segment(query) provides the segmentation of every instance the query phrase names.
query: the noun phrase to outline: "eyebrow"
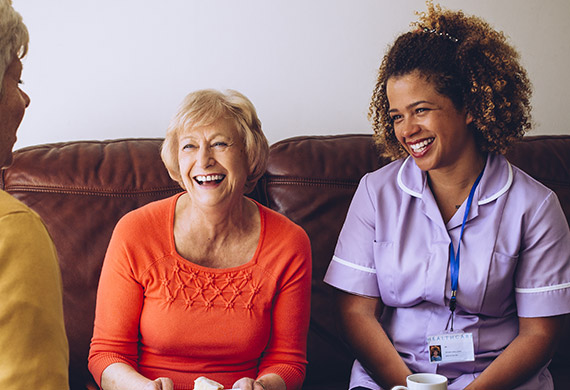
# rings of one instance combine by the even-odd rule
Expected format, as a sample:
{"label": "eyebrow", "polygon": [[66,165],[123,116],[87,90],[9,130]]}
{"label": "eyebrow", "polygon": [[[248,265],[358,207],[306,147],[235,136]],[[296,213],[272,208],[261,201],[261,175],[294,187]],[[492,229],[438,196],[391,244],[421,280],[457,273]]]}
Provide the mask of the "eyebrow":
{"label": "eyebrow", "polygon": [[[188,139],[192,140],[196,140],[201,138],[202,137],[197,137],[193,135],[190,133],[185,133],[187,134],[182,134],[179,136],[179,140],[188,140]],[[214,133],[212,137],[208,139],[208,142],[214,140],[219,137],[220,137],[226,140],[232,140],[233,142],[233,138],[227,136],[221,133]]]}
{"label": "eyebrow", "polygon": [[[432,105],[437,106],[435,103],[425,100],[421,100],[412,103],[406,106],[406,109],[410,109],[417,106],[421,104],[428,104]],[[398,111],[398,109],[392,108],[387,111],[389,112],[394,112]]]}

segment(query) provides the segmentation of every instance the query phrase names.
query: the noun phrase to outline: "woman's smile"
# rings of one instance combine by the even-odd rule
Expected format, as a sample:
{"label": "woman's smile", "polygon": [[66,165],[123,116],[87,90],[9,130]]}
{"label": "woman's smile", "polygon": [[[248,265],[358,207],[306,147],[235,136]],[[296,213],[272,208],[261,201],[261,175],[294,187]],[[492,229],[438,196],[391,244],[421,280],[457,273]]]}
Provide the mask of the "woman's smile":
{"label": "woman's smile", "polygon": [[453,167],[459,164],[469,164],[473,156],[479,154],[473,135],[467,127],[472,120],[471,116],[462,109],[457,109],[449,98],[437,92],[434,85],[417,71],[388,79],[386,91],[390,106],[389,113],[392,120],[396,137],[402,146],[414,159],[422,171],[430,171]]}
{"label": "woman's smile", "polygon": [[226,176],[222,174],[211,174],[207,175],[198,175],[194,177],[194,179],[199,185],[204,186],[209,186],[216,185],[220,183],[224,180]]}
{"label": "woman's smile", "polygon": [[220,119],[208,125],[191,128],[181,134],[178,141],[179,145],[179,167],[184,186],[193,201],[204,206],[219,205],[222,201],[230,205],[241,200],[249,172],[246,156],[244,150],[244,144],[233,121],[226,119]]}
{"label": "woman's smile", "polygon": [[427,151],[435,139],[434,137],[429,137],[429,138],[411,142],[409,140],[408,144],[414,157],[419,157]]}

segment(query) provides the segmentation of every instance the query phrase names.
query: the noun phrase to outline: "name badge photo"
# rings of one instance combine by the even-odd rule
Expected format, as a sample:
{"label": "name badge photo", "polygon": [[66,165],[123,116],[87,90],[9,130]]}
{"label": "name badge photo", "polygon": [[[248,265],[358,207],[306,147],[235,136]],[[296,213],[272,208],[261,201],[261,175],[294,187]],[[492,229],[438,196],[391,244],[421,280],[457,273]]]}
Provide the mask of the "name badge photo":
{"label": "name badge photo", "polygon": [[446,333],[430,336],[427,337],[428,350],[430,363],[438,364],[460,362],[474,361],[474,346],[472,333],[455,332],[457,333]]}

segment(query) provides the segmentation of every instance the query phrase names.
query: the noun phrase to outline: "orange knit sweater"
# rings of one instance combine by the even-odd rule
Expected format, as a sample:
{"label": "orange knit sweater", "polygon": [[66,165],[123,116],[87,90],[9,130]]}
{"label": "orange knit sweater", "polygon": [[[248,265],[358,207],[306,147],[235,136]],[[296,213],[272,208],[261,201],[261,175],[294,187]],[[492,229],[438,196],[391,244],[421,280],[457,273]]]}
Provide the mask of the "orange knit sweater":
{"label": "orange knit sweater", "polygon": [[104,368],[113,363],[122,362],[130,365],[147,378],[170,377],[178,390],[192,389],[195,377],[204,375],[230,388],[235,381],[243,377],[255,378],[270,373],[279,374],[290,390],[300,388],[305,375],[306,357],[306,341],[310,310],[311,258],[309,239],[304,231],[285,217],[260,205],[261,231],[258,246],[253,258],[242,266],[226,269],[213,269],[199,266],[181,257],[175,250],[173,234],[174,210],[178,195],[145,206],[126,215],[117,224],[106,255],[99,284],[94,331],[89,357],[89,368],[99,384]]}

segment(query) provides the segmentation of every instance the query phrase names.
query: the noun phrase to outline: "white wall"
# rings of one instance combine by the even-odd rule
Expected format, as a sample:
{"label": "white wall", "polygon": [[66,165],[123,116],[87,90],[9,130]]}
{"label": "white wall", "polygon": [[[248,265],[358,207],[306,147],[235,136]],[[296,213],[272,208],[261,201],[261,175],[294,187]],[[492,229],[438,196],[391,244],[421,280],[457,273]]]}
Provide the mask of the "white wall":
{"label": "white wall", "polygon": [[[378,65],[387,45],[415,19],[414,11],[426,9],[422,0],[85,0],[13,0],[15,8],[22,14],[31,34],[30,52],[24,61],[23,88],[31,95],[32,103],[20,128],[16,148],[49,142],[130,137],[162,137],[169,120],[187,92],[202,88],[237,89],[247,95],[256,106],[270,144],[289,136],[315,134],[371,133],[366,114]],[[570,61],[570,0],[441,0],[441,4],[483,17],[497,28],[506,32],[519,50],[535,86],[534,103],[535,134],[570,134],[570,73],[567,68]]]}

